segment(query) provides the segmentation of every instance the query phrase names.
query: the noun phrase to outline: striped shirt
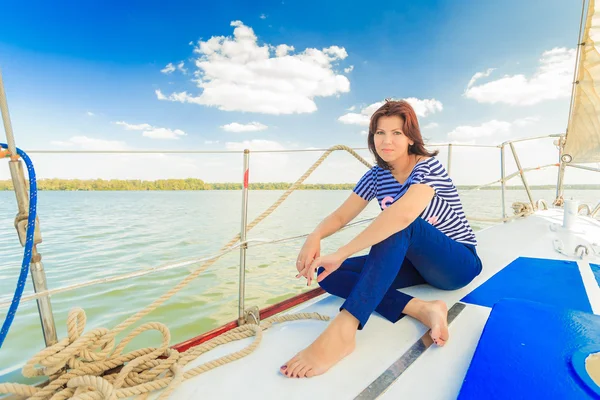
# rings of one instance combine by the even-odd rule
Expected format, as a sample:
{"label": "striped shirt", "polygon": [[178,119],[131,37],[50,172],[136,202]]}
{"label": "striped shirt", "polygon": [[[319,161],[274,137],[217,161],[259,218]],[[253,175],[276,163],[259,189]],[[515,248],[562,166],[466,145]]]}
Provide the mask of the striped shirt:
{"label": "striped shirt", "polygon": [[442,164],[434,156],[424,161],[417,163],[404,184],[400,184],[388,170],[375,166],[360,179],[353,191],[362,198],[369,201],[376,197],[380,208],[383,210],[403,196],[412,184],[426,184],[432,187],[435,192],[433,199],[419,216],[425,220],[455,241],[467,244],[476,245],[477,243],[475,235],[465,216],[457,190]]}

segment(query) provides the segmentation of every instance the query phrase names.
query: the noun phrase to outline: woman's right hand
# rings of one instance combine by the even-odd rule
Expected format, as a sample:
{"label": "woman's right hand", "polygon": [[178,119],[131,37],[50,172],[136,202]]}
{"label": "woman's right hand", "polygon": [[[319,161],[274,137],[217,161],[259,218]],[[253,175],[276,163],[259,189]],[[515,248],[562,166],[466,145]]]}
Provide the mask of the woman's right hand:
{"label": "woman's right hand", "polygon": [[[307,238],[298,256],[296,263],[296,267],[299,273],[312,264],[313,260],[320,257],[320,242],[321,238],[315,235],[311,234]],[[295,276],[298,278],[302,275],[299,274]]]}

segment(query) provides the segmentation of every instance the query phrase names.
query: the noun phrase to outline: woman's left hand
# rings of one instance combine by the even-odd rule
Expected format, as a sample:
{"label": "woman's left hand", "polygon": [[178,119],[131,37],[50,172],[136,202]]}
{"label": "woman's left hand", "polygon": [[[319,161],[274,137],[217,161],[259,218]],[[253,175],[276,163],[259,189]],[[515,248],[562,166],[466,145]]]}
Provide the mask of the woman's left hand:
{"label": "woman's left hand", "polygon": [[315,275],[316,271],[318,267],[323,267],[324,271],[317,277],[317,281],[320,282],[340,267],[342,263],[347,259],[338,252],[330,254],[316,258],[310,265],[300,272],[300,273],[297,277],[303,276],[307,278],[307,286],[310,286]]}

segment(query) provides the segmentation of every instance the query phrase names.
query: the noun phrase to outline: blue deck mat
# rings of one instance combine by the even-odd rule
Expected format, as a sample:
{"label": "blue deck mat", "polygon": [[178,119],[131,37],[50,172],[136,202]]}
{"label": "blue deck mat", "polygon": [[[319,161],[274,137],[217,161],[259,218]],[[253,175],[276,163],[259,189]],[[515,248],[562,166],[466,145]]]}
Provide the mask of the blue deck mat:
{"label": "blue deck mat", "polygon": [[600,265],[590,263],[591,268],[594,274],[596,280],[599,286],[600,286]]}
{"label": "blue deck mat", "polygon": [[582,379],[579,374],[586,368],[572,360],[582,348],[586,356],[592,351],[600,351],[600,316],[573,310],[560,309],[549,305],[522,300],[508,299],[497,303],[493,308],[484,329],[459,393],[458,400],[492,399],[600,399],[600,388],[594,384],[588,376]]}
{"label": "blue deck mat", "polygon": [[520,257],[507,266],[462,299],[461,301],[482,306],[491,307],[503,298],[515,298],[543,303],[588,312],[592,311],[582,279],[576,262],[556,260]]}

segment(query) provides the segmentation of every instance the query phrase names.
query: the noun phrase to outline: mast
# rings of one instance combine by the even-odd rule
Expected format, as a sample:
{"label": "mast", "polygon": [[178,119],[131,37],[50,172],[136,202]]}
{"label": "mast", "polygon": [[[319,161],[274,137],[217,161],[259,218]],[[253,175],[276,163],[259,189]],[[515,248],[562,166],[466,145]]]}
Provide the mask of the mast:
{"label": "mast", "polygon": [[566,166],[571,160],[571,156],[563,154],[566,137],[568,134],[573,115],[573,108],[575,100],[575,93],[578,82],[577,77],[579,70],[581,54],[581,49],[584,44],[582,36],[583,32],[584,18],[586,7],[586,0],[582,0],[582,8],[580,20],[580,24],[577,43],[575,67],[573,77],[572,90],[568,115],[567,125],[564,136],[562,136],[558,139],[559,157],[559,168],[557,182],[556,198],[554,202],[555,205],[562,205],[564,178],[564,174]]}

